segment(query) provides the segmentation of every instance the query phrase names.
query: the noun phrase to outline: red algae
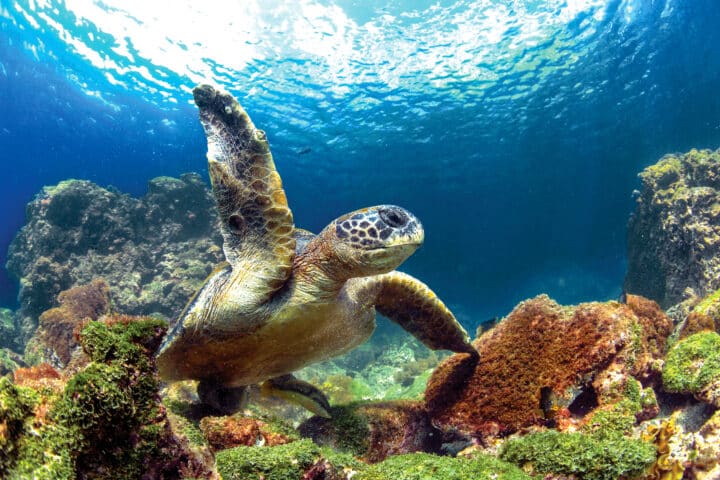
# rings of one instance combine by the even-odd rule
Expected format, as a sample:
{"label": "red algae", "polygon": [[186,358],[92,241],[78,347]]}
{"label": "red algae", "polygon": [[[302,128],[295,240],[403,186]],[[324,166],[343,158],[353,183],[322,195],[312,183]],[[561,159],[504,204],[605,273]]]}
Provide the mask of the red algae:
{"label": "red algae", "polygon": [[472,342],[480,354],[480,361],[472,372],[467,372],[470,366],[463,355],[454,355],[442,363],[429,380],[425,398],[434,423],[445,428],[451,428],[476,437],[504,435],[532,425],[546,425],[553,420],[543,404],[549,397],[553,399],[555,410],[567,413],[565,409],[577,399],[584,414],[600,403],[618,399],[617,384],[608,380],[651,371],[653,360],[661,357],[665,340],[671,329],[671,323],[654,302],[632,296],[627,305],[615,302],[581,304],[575,307],[562,307],[546,296],[542,295],[521,303],[497,326]]}

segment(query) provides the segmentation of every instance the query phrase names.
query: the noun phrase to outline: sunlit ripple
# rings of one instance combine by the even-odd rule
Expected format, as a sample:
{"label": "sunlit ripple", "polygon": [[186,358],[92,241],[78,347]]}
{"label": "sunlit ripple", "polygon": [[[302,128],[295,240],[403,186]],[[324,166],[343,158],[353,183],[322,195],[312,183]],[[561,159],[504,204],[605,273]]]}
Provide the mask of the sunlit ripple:
{"label": "sunlit ripple", "polygon": [[[1,13],[19,28],[33,28],[62,40],[53,47],[40,40],[29,48],[46,57],[65,47],[104,73],[100,79],[77,79],[91,90],[109,89],[100,82],[137,91],[159,102],[180,100],[176,86],[208,81],[239,87],[249,95],[267,92],[270,79],[277,95],[292,93],[305,97],[332,98],[356,97],[358,88],[367,94],[352,104],[360,111],[378,101],[393,102],[392,90],[400,88],[405,92],[420,93],[435,89],[448,90],[460,101],[480,95],[513,77],[526,75],[503,92],[503,96],[525,96],[549,74],[573,66],[604,22],[606,1],[596,0],[502,2],[495,0],[458,2],[448,7],[432,6],[421,11],[376,11],[361,24],[337,4],[306,0],[289,2],[217,1],[202,7],[196,2],[154,2],[143,0],[66,0],[62,2],[40,0],[15,2]],[[636,8],[625,2],[627,11]]]}

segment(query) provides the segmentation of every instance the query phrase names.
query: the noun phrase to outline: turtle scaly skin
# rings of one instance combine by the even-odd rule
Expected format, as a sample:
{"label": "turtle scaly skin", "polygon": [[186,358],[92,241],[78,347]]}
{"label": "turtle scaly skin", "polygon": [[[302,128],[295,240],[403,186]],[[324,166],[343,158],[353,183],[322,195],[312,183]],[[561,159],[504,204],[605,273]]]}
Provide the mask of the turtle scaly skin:
{"label": "turtle scaly skin", "polygon": [[264,132],[257,129],[233,96],[202,84],[193,91],[208,142],[208,163],[212,186],[217,201],[227,262],[218,266],[189,303],[161,347],[157,361],[160,375],[169,380],[197,379],[200,399],[224,413],[231,413],[243,404],[246,386],[263,382],[263,391],[295,401],[317,414],[328,416],[329,403],[319,389],[291,376],[299,368],[345,353],[368,339],[374,330],[376,310],[396,322],[431,349],[445,349],[477,355],[460,324],[437,296],[419,280],[394,270],[421,245],[425,234],[417,217],[399,206],[383,205],[360,209],[337,218],[316,236],[295,226]]}

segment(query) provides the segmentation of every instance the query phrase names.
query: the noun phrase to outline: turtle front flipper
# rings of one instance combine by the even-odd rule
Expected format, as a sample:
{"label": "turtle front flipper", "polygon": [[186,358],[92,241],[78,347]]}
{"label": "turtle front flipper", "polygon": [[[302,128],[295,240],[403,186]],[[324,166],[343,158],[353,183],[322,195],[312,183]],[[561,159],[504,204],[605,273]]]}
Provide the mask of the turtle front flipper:
{"label": "turtle front flipper", "polygon": [[293,375],[288,374],[265,381],[260,388],[263,395],[277,397],[297,404],[308,410],[314,414],[326,418],[331,418],[330,411],[330,405],[325,395],[315,386],[307,382],[297,379]]}
{"label": "turtle front flipper", "polygon": [[396,271],[368,278],[366,288],[377,292],[374,303],[377,311],[398,324],[432,350],[444,349],[459,352],[470,353],[477,357],[477,352],[469,342],[469,338],[466,332],[451,312],[430,288],[420,281],[409,275]]}
{"label": "turtle front flipper", "polygon": [[264,132],[256,128],[245,111],[229,93],[220,91],[209,85],[199,85],[192,91],[207,139],[208,149],[207,156],[210,177],[219,212],[226,259],[235,270],[250,271],[255,279],[253,289],[255,293],[270,295],[282,286],[289,277],[295,252],[295,242],[293,218]]}

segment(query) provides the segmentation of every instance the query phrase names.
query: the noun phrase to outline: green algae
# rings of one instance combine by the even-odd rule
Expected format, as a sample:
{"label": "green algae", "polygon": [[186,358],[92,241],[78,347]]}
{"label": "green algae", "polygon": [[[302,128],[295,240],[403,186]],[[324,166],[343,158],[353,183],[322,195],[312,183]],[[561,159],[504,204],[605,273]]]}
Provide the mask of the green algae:
{"label": "green algae", "polygon": [[91,322],[82,331],[80,337],[83,348],[93,361],[68,382],[62,395],[52,412],[59,424],[75,435],[73,453],[76,465],[90,469],[97,478],[138,478],[143,472],[147,459],[162,457],[161,445],[162,427],[155,423],[160,414],[157,392],[158,382],[151,363],[152,344],[165,329],[165,323],[155,318],[109,325],[99,322]]}
{"label": "green algae", "polygon": [[623,437],[619,435],[602,436],[582,433],[562,433],[552,430],[527,435],[519,438],[508,440],[500,450],[500,458],[511,463],[531,468],[533,472],[569,475],[575,475],[585,480],[615,480],[622,477],[631,477],[640,474],[656,460],[656,448],[649,443]]}
{"label": "green algae", "polygon": [[[699,303],[693,308],[693,312],[695,312],[712,317],[712,318],[717,320],[720,315],[720,288],[706,297]],[[720,203],[717,207],[720,208]]]}
{"label": "green algae", "polygon": [[685,393],[698,393],[713,382],[720,382],[720,335],[714,332],[699,332],[677,342],[668,352],[662,374],[664,389],[670,392]]}
{"label": "green algae", "polygon": [[17,457],[18,451],[17,441],[26,431],[25,420],[33,414],[33,409],[38,401],[37,394],[30,389],[15,386],[8,378],[2,377],[0,381],[0,451],[4,453],[0,458],[0,477],[4,478],[6,473],[13,464]]}
{"label": "green algae", "polygon": [[356,455],[362,455],[368,451],[371,434],[367,416],[358,412],[358,408],[364,404],[360,402],[347,405],[332,407],[331,413],[332,417],[329,421],[329,428],[333,437],[338,439],[335,446],[339,451]]}
{"label": "green algae", "polygon": [[305,471],[311,467],[322,455],[321,448],[309,440],[306,439],[272,447],[253,447],[241,446],[220,451],[216,455],[216,462],[218,471],[224,480],[285,480],[302,479]]}
{"label": "green algae", "polygon": [[12,310],[4,308],[0,308],[0,348],[5,347],[13,347],[15,342],[16,332],[16,328],[14,318],[14,313]]}
{"label": "green algae", "polygon": [[157,396],[157,381],[152,367],[151,354],[164,329],[164,323],[156,320],[140,320],[109,325],[93,321],[83,329],[80,336],[83,347],[93,361],[83,370],[71,378],[60,395],[15,386],[6,379],[0,380],[0,424],[6,424],[8,434],[0,434],[0,446],[4,454],[0,460],[0,477],[11,479],[35,478],[39,480],[85,478],[139,478],[147,472],[149,460],[161,465],[171,461],[163,451],[164,425],[157,420],[162,416]]}
{"label": "green algae", "polygon": [[487,455],[476,455],[472,459],[444,457],[423,453],[413,453],[402,455],[392,456],[380,463],[372,465],[361,471],[353,479],[358,480],[465,480],[469,479],[478,480],[530,480],[531,477],[515,466],[491,456]]}

